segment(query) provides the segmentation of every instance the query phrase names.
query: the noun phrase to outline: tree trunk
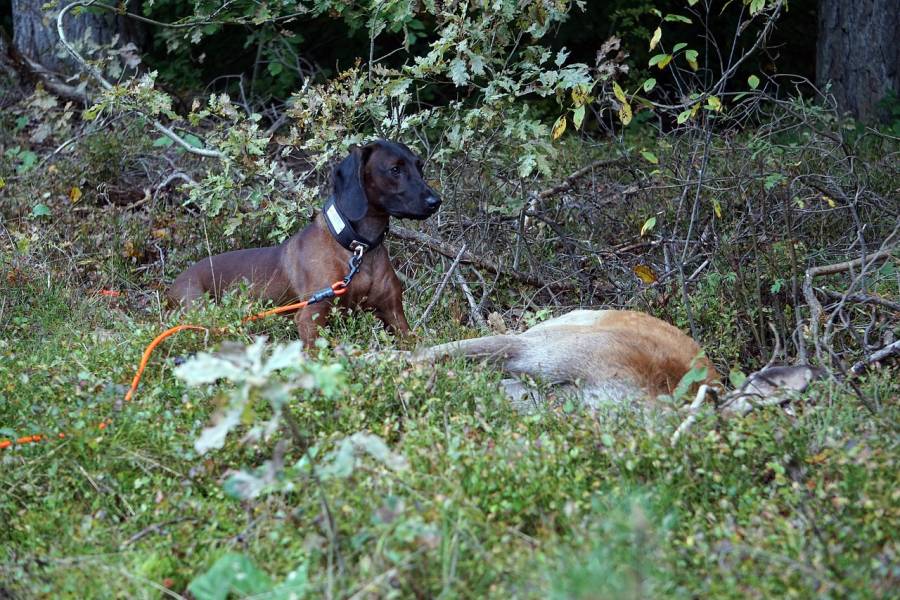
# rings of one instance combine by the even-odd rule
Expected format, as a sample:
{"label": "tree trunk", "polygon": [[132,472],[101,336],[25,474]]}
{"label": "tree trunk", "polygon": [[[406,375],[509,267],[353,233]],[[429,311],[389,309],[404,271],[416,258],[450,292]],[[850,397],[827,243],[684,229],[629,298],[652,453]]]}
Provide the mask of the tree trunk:
{"label": "tree trunk", "polygon": [[[56,17],[61,6],[71,3],[71,0],[63,0],[58,8],[48,11],[41,10],[46,0],[12,0],[13,44],[19,53],[50,70],[65,73],[77,70],[62,46],[57,34]],[[67,40],[78,48],[87,48],[110,44],[118,34],[120,43],[134,42],[139,48],[145,34],[141,24],[132,19],[99,9],[88,11],[71,11],[67,14],[64,29]],[[132,0],[128,2],[128,10],[136,13],[140,0]]]}
{"label": "tree trunk", "polygon": [[897,0],[819,0],[818,32],[816,78],[820,89],[829,83],[840,110],[848,112],[854,117],[861,120],[877,119],[886,116],[878,105],[889,91],[900,92],[900,7]]}

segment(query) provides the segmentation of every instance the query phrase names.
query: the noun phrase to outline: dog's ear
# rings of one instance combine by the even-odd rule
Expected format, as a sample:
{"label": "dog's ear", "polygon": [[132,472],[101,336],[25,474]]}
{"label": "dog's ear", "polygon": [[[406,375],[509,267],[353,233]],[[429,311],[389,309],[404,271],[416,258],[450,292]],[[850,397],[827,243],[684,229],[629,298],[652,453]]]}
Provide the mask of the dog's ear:
{"label": "dog's ear", "polygon": [[342,213],[352,221],[360,220],[367,213],[368,203],[363,184],[365,164],[371,154],[373,147],[369,145],[360,147],[355,145],[350,147],[350,154],[333,170],[333,185],[335,201]]}

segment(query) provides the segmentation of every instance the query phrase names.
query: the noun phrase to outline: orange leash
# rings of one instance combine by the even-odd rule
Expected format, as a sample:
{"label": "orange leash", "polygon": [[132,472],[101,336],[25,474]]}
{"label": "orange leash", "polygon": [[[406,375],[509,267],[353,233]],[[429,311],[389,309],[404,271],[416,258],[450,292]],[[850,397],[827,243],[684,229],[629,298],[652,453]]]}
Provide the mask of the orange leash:
{"label": "orange leash", "polygon": [[[349,263],[350,269],[347,276],[342,280],[335,282],[329,287],[316,292],[308,299],[304,301],[263,311],[243,318],[241,322],[246,323],[262,319],[274,315],[298,310],[312,304],[335,297],[339,297],[345,294],[350,283],[359,268],[363,253],[361,248],[352,255]],[[185,324],[175,326],[164,331],[154,338],[144,351],[137,370],[133,378],[129,389],[124,396],[124,401],[128,402],[132,399],[139,385],[143,373],[150,359],[153,352],[160,343],[169,337],[183,330],[191,330],[218,333],[226,331],[226,328],[210,328],[198,325]],[[41,433],[13,439],[0,439],[0,451],[4,450],[13,446],[39,442],[49,438]],[[112,422],[108,419],[98,424],[98,429],[103,430]],[[57,438],[62,439],[66,438],[66,433],[59,433]]]}
{"label": "orange leash", "polygon": [[154,349],[164,340],[174,334],[184,330],[196,330],[208,332],[210,328],[196,325],[179,325],[166,330],[157,336],[146,348],[140,361],[139,366],[135,374],[130,387],[124,397],[124,401],[130,401],[139,384],[140,380]]}

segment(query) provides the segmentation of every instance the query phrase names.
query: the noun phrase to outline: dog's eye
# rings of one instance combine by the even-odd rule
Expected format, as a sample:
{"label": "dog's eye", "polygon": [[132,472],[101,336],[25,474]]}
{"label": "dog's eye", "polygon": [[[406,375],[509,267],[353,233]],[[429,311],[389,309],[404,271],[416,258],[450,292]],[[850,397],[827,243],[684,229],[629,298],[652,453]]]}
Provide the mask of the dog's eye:
{"label": "dog's eye", "polygon": [[396,165],[390,169],[390,172],[395,176],[400,174],[402,170],[401,170],[400,166]]}

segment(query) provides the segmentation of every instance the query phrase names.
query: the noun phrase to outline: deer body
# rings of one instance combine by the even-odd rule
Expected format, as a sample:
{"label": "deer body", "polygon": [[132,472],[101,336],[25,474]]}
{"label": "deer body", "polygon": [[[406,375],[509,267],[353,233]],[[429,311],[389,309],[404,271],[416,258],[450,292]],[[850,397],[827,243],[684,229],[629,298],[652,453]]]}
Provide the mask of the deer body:
{"label": "deer body", "polygon": [[[435,359],[444,356],[463,356],[483,359],[498,365],[516,377],[528,376],[578,393],[589,406],[654,398],[661,394],[670,394],[692,366],[707,367],[706,383],[717,385],[718,375],[714,367],[701,353],[700,347],[689,337],[675,327],[644,313],[621,310],[576,310],[541,323],[520,334],[496,335],[447,343],[419,351],[414,358],[421,360]],[[519,401],[527,389],[519,382],[506,383],[507,394]]]}

